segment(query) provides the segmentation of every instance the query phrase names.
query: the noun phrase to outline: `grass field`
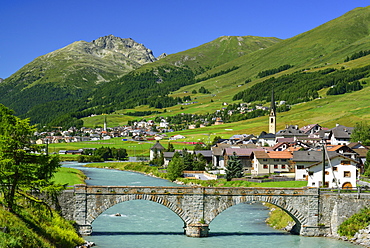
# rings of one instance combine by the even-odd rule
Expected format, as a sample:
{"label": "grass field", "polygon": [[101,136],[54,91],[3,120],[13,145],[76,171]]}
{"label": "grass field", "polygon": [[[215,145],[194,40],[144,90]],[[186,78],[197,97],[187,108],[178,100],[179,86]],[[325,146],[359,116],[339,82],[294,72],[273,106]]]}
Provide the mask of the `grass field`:
{"label": "grass field", "polygon": [[[119,138],[113,138],[109,140],[105,141],[101,140],[102,141],[77,142],[65,143],[49,144],[49,152],[58,154],[59,150],[77,150],[81,148],[93,148],[108,147],[123,148],[127,150],[129,156],[139,156],[149,157],[150,148],[154,145],[156,141],[140,141],[142,142],[134,141],[122,141],[123,137]],[[173,145],[175,149],[182,149],[186,148],[187,149],[193,150],[194,145],[184,143],[175,141],[171,141],[167,139],[159,142],[167,149],[169,141]],[[63,158],[75,157],[74,161],[78,159],[76,155],[63,155]],[[192,140],[190,138],[182,141]]]}
{"label": "grass field", "polygon": [[60,167],[58,170],[58,172],[54,174],[54,176],[53,180],[55,183],[71,185],[79,184],[83,184],[86,182],[84,181],[86,177],[80,170],[72,168]]}

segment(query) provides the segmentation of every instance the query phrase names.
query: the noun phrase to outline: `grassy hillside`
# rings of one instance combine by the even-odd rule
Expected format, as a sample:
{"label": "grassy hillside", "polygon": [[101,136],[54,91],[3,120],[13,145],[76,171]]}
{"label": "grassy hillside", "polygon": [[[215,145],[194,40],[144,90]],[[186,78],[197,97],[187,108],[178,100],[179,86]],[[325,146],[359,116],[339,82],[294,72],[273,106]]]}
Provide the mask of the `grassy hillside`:
{"label": "grassy hillside", "polygon": [[177,66],[187,66],[191,68],[195,71],[207,71],[211,69],[224,64],[242,56],[271,46],[281,41],[280,39],[272,37],[241,36],[240,36],[222,36],[212,41],[197,47],[178,53],[169,55],[163,59],[155,62],[155,63],[146,65],[137,70],[139,71],[154,67],[171,64]]}
{"label": "grassy hillside", "polygon": [[[168,56],[160,60],[143,66],[127,75],[108,82],[95,76],[104,74],[89,73],[85,74],[79,71],[80,66],[71,66],[71,70],[82,80],[79,85],[71,79],[67,87],[56,81],[54,86],[63,88],[60,94],[47,94],[46,98],[38,95],[42,90],[53,92],[51,88],[34,83],[48,78],[45,68],[33,67],[28,69],[39,73],[17,74],[19,85],[12,89],[7,82],[3,100],[8,98],[8,104],[17,108],[18,113],[26,111],[33,123],[41,123],[53,126],[68,126],[81,123],[78,119],[94,114],[113,113],[111,123],[122,124],[137,117],[119,115],[128,111],[141,111],[148,110],[161,111],[165,108],[168,112],[159,114],[165,116],[181,113],[199,113],[212,112],[221,108],[223,103],[240,103],[240,100],[232,100],[237,93],[259,84],[272,77],[277,78],[287,74],[306,72],[313,72],[327,68],[346,70],[370,65],[370,55],[346,62],[346,58],[362,50],[368,50],[370,39],[370,7],[355,9],[340,17],[309,31],[286,40],[247,36],[231,37],[225,36],[203,45],[189,50]],[[257,75],[262,72],[278,68],[289,64],[289,69],[261,78]],[[341,112],[335,113],[333,108],[331,115],[322,120],[325,123],[332,123],[341,116]],[[84,118],[85,126],[99,125],[100,117]],[[88,83],[94,82],[97,89],[82,93],[85,78]],[[185,97],[190,97],[196,104],[184,106],[175,104]],[[265,99],[270,95],[270,88],[256,103],[268,104]],[[39,85],[38,91],[28,91],[29,87],[24,85]],[[200,87],[206,88],[211,94],[199,94]],[[292,115],[283,122],[292,122],[297,120]],[[57,60],[64,61],[74,57],[71,55]],[[353,108],[361,108],[360,102],[356,102]],[[71,96],[71,99],[60,101],[55,100]],[[367,119],[366,115],[359,115],[357,119]],[[82,68],[88,67],[88,63],[80,63]],[[92,64],[100,65],[98,61],[91,59]],[[310,91],[310,83],[304,85]],[[367,75],[360,79],[366,82]],[[323,92],[328,89],[314,89]],[[83,43],[77,43],[73,46],[79,46]],[[117,64],[111,62],[115,69]],[[64,63],[63,69],[69,65]],[[286,116],[294,112],[286,112]],[[324,94],[324,98],[331,99]],[[28,83],[23,85],[22,80]]]}
{"label": "grassy hillside", "polygon": [[62,218],[55,212],[54,212],[52,217],[49,212],[45,209],[36,208],[32,206],[23,206],[24,208],[16,215],[9,212],[0,207],[0,225],[2,228],[6,228],[6,231],[0,233],[0,247],[14,248],[17,247],[59,248],[71,248],[84,243],[84,240],[78,236],[72,224]]}

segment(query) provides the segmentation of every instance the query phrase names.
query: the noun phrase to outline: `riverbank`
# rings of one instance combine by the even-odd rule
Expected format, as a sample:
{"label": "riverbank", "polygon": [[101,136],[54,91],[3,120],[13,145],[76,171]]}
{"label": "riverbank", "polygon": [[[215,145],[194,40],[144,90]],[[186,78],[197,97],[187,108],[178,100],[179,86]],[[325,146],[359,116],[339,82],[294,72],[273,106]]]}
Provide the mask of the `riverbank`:
{"label": "riverbank", "polygon": [[[181,178],[177,178],[174,182],[178,184],[185,185],[194,186],[196,185],[206,187],[293,187],[291,188],[299,187],[303,187],[307,185],[307,181],[297,181],[275,182],[258,183],[245,181],[244,180],[228,181],[226,179],[208,180],[204,180]],[[84,165],[87,167],[103,168],[110,169],[115,169],[125,171],[130,171],[144,174],[168,180],[166,173],[162,172],[162,169],[158,168],[158,167],[146,165],[145,163],[125,162],[105,162],[103,163],[93,163]]]}

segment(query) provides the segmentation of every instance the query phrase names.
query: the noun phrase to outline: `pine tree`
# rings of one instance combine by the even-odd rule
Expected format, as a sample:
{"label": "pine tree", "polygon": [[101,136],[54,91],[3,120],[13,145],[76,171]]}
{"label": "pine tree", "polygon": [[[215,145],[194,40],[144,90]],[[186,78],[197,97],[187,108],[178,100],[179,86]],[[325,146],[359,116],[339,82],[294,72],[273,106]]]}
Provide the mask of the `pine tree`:
{"label": "pine tree", "polygon": [[226,172],[226,177],[227,181],[229,181],[233,178],[241,178],[243,175],[243,168],[240,160],[236,154],[237,153],[233,152],[233,155],[229,157],[229,160],[227,161]]}

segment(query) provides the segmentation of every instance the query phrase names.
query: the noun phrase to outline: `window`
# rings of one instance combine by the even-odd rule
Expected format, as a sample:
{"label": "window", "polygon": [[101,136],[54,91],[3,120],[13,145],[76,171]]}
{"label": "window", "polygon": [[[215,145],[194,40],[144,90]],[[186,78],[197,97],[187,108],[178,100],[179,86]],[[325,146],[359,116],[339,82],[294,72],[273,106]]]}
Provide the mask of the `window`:
{"label": "window", "polygon": [[333,171],[338,171],[338,167],[334,166],[333,169]]}
{"label": "window", "polygon": [[268,165],[266,164],[264,164],[263,167],[263,169],[268,169]]}
{"label": "window", "polygon": [[282,162],[286,162],[288,160],[286,159],[281,159]]}
{"label": "window", "polygon": [[314,173],[313,171],[312,171],[310,171],[308,172],[311,177]]}
{"label": "window", "polygon": [[304,165],[297,165],[297,169],[304,169]]}
{"label": "window", "polygon": [[284,164],[282,165],[281,166],[282,169],[286,169],[286,165]]}
{"label": "window", "polygon": [[349,171],[344,171],[344,177],[351,177],[351,172]]}
{"label": "window", "polygon": [[329,175],[329,171],[325,171],[325,175]]}
{"label": "window", "polygon": [[278,165],[275,164],[274,167],[274,169],[278,169]]}
{"label": "window", "polygon": [[341,165],[350,165],[351,164],[349,160],[342,160],[341,163]]}
{"label": "window", "polygon": [[266,162],[267,160],[267,158],[265,158],[262,160]]}
{"label": "window", "polygon": [[274,159],[275,162],[279,162],[279,159]]}

